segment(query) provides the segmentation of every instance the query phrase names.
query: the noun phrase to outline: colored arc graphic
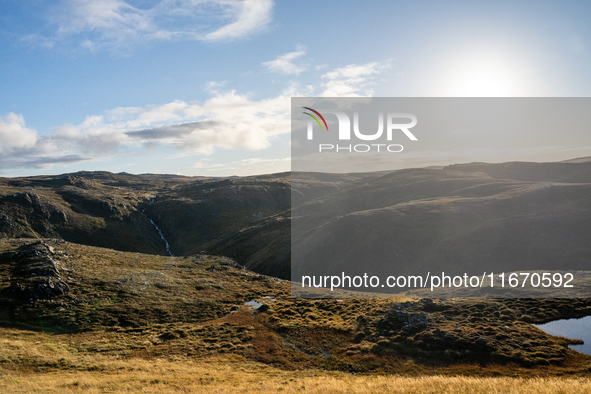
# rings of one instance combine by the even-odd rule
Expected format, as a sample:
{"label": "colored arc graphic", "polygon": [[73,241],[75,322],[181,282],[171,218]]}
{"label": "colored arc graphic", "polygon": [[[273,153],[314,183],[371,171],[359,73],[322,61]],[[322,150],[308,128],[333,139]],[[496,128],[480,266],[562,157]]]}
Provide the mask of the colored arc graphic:
{"label": "colored arc graphic", "polygon": [[[328,128],[327,123],[322,115],[317,111],[311,108],[307,107],[303,107],[303,108],[313,112],[321,118],[325,126],[327,131],[328,131]],[[322,128],[322,126],[317,118],[311,114],[306,112],[303,112],[306,114],[310,116],[316,120],[320,126],[321,130]]]}
{"label": "colored arc graphic", "polygon": [[307,112],[302,112],[305,114],[315,119],[319,125],[322,131],[323,128],[322,125],[318,119],[313,115]]}

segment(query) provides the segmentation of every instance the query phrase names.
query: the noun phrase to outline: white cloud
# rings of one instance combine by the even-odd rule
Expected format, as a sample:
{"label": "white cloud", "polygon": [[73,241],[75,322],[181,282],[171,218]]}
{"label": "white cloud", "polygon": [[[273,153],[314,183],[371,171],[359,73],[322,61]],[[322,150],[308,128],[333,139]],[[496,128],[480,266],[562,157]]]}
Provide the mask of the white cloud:
{"label": "white cloud", "polygon": [[188,40],[217,41],[237,39],[249,36],[266,28],[272,19],[273,0],[159,0],[152,8],[144,9],[135,7],[123,0],[62,0],[48,17],[50,27],[54,27],[53,33],[45,36],[37,33],[26,36],[23,40],[45,47],[52,47],[57,43],[69,43],[73,42],[75,46],[93,51],[104,47],[117,48],[151,40]]}
{"label": "white cloud", "polygon": [[323,97],[354,97],[373,96],[373,91],[370,87],[374,82],[374,78],[390,67],[390,61],[374,62],[360,65],[353,64],[325,73],[322,77],[327,81],[322,84],[324,91],[319,95]]}
{"label": "white cloud", "polygon": [[289,84],[282,92],[283,95],[293,97],[310,97],[315,95],[316,86],[311,85],[307,85],[303,87],[298,83],[294,81],[290,81]]}
{"label": "white cloud", "polygon": [[130,140],[115,124],[104,123],[104,116],[88,116],[81,125],[72,125],[68,124],[57,127],[53,129],[53,133],[44,138],[59,148],[58,152],[73,152],[100,155],[109,154],[117,152],[120,146]]}
{"label": "white cloud", "polygon": [[200,123],[203,127],[196,128],[180,142],[179,148],[195,153],[210,154],[218,147],[229,149],[244,148],[251,150],[263,149],[269,147],[273,137],[290,131],[290,97],[280,96],[270,99],[258,101],[251,101],[245,96],[230,92],[218,95],[201,105],[194,105],[187,109],[187,114],[206,115]]}
{"label": "white cloud", "polygon": [[296,65],[292,61],[306,54],[304,46],[297,44],[295,52],[291,52],[277,57],[275,60],[262,63],[263,66],[267,68],[268,71],[283,74],[298,74],[306,70],[306,67],[302,65]]}
{"label": "white cloud", "polygon": [[288,86],[282,92],[283,95],[293,97],[309,97],[313,96],[326,97],[371,97],[374,92],[371,86],[375,85],[377,77],[390,68],[390,60],[379,62],[375,62],[363,64],[351,64],[344,67],[335,69],[327,72],[321,76],[321,82],[316,85],[307,85],[303,86],[296,81],[290,81]]}
{"label": "white cloud", "polygon": [[290,131],[289,107],[290,98],[282,95],[267,100],[253,101],[246,96],[232,92],[218,93],[205,103],[177,101],[160,106],[121,108],[109,111],[108,117],[111,122],[108,126],[97,122],[94,129],[103,135],[113,129],[120,136],[114,139],[120,143],[159,143],[175,147],[187,154],[212,154],[216,148],[236,149],[241,148],[253,150],[262,149],[270,146],[270,140],[275,136]]}
{"label": "white cloud", "polygon": [[[65,124],[53,128],[50,132],[38,137],[36,131],[26,127],[22,116],[11,113],[0,119],[0,169],[42,167],[93,160],[100,160],[128,152],[140,152],[145,148],[169,147],[177,150],[180,156],[198,155],[210,155],[219,149],[235,149],[258,150],[268,148],[279,135],[290,132],[290,97],[295,96],[331,95],[352,96],[370,95],[374,92],[370,88],[376,77],[388,67],[388,62],[351,65],[326,72],[322,77],[320,84],[302,86],[292,81],[281,94],[267,99],[255,100],[248,96],[234,91],[222,92],[215,90],[221,83],[210,83],[206,85],[213,97],[204,102],[189,102],[178,100],[161,105],[148,105],[140,107],[118,107],[99,115],[88,116],[81,124]],[[266,162],[245,162],[241,164],[237,162],[231,166],[252,165],[264,166]]]}
{"label": "white cloud", "polygon": [[271,13],[273,6],[273,0],[245,0],[241,2],[232,2],[238,17],[234,22],[224,26],[213,32],[209,33],[204,36],[204,40],[214,41],[239,38],[253,33],[259,31],[268,25],[271,19]]}
{"label": "white cloud", "polygon": [[38,138],[35,130],[26,128],[23,116],[10,113],[0,120],[0,152],[4,153],[0,159],[0,168],[16,168],[41,167],[61,162],[66,163],[99,159],[115,155],[127,149],[136,150],[142,147],[169,146],[179,150],[183,155],[212,154],[217,148],[257,150],[269,147],[275,136],[290,132],[290,97],[282,95],[264,100],[255,101],[231,91],[217,94],[204,103],[177,101],[158,106],[116,108],[101,116],[89,116],[80,125],[66,124],[53,128],[51,133]]}
{"label": "white cloud", "polygon": [[5,153],[15,149],[26,148],[34,146],[37,140],[37,134],[35,130],[26,127],[24,119],[22,115],[10,113],[4,117],[0,117],[0,152]]}

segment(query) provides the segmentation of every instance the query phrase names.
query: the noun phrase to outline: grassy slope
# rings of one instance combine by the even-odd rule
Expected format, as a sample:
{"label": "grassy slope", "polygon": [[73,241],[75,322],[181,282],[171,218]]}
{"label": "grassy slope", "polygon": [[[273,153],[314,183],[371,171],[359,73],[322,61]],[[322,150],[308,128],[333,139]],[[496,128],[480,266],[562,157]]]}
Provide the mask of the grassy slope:
{"label": "grassy slope", "polygon": [[[0,366],[7,374],[2,379],[6,385],[22,381],[22,375],[47,376],[52,372],[73,383],[67,389],[77,389],[75,383],[103,388],[111,378],[121,390],[133,380],[160,373],[168,367],[180,371],[155,382],[156,388],[165,385],[173,393],[176,386],[195,385],[197,380],[188,382],[189,370],[221,355],[237,362],[231,366],[250,372],[259,362],[274,368],[265,370],[272,376],[305,376],[294,372],[290,374],[278,370],[340,371],[358,373],[398,373],[406,375],[493,376],[586,376],[591,367],[591,358],[568,349],[569,340],[548,335],[528,324],[563,317],[583,316],[591,313],[591,302],[584,300],[444,300],[431,303],[395,299],[299,300],[289,298],[289,282],[259,275],[236,266],[230,259],[206,255],[176,258],[121,252],[57,241],[45,241],[55,249],[51,257],[58,262],[61,277],[69,284],[70,292],[56,298],[31,300],[10,296],[5,290],[14,283],[26,281],[17,272],[23,261],[3,257],[0,266],[0,291],[3,307],[0,314]],[[394,307],[411,315],[424,314],[429,320],[429,326],[405,332],[400,321],[387,313]],[[33,240],[1,240],[0,249],[13,250]],[[310,387],[321,387],[332,375],[320,371],[319,379],[310,379]],[[255,314],[245,308],[244,302],[258,300],[266,305]],[[211,381],[222,386],[234,380],[223,380],[218,375]],[[335,375],[338,381],[349,381],[344,375]],[[112,377],[120,373],[136,378]],[[278,381],[270,380],[268,390]],[[498,384],[519,384],[513,381]],[[408,379],[408,384],[420,384]]]}
{"label": "grassy slope", "polygon": [[[33,392],[38,393],[92,393],[115,392],[170,393],[326,393],[414,393],[418,394],[437,393],[508,393],[555,394],[564,393],[583,394],[591,391],[591,379],[583,377],[534,377],[530,378],[498,377],[445,376],[437,375],[414,377],[395,375],[352,375],[347,373],[306,370],[290,371],[251,361],[236,355],[212,356],[196,359],[162,357],[154,359],[134,358],[115,358],[103,355],[92,355],[98,367],[94,370],[78,370],[58,369],[42,371],[3,369],[0,379],[0,389],[5,393]],[[11,332],[1,331],[0,346],[4,350],[8,347],[11,352],[30,353],[51,352],[50,359],[60,356],[65,361],[71,354],[59,349],[60,345],[41,335],[29,333],[20,333],[21,339]],[[33,351],[27,344],[31,339],[46,344],[51,350],[40,350],[38,345]]]}

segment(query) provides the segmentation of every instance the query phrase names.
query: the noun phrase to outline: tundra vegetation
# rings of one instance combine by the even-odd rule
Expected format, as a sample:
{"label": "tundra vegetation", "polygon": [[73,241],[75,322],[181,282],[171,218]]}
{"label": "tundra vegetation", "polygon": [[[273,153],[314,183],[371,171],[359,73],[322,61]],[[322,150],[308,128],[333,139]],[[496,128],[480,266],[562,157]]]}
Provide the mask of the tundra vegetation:
{"label": "tundra vegetation", "polygon": [[297,392],[458,392],[589,392],[590,386],[591,357],[567,348],[575,340],[547,335],[530,323],[591,314],[591,300],[555,299],[378,299],[291,299],[290,282],[247,270],[230,258],[201,253],[192,256],[170,257],[119,251],[76,244],[54,239],[3,239],[0,243],[0,291],[3,306],[0,315],[0,387],[3,392]]}
{"label": "tundra vegetation", "polygon": [[[531,324],[591,315],[591,299],[518,299],[460,298],[469,294],[451,291],[439,300],[420,290],[398,294],[397,298],[327,298],[320,290],[314,299],[291,299],[290,265],[290,215],[317,217],[318,234],[342,232],[351,216],[363,220],[406,218],[399,221],[400,237],[418,230],[413,223],[430,223],[425,242],[415,243],[410,239],[395,245],[400,255],[421,259],[452,254],[455,247],[469,243],[465,258],[494,256],[500,244],[508,267],[525,255],[551,260],[560,257],[577,268],[588,261],[590,243],[589,161],[566,163],[530,163],[478,164],[366,174],[278,174],[241,178],[209,178],[93,172],[0,180],[0,392],[139,392],[172,393],[197,392],[437,393],[534,392],[538,393],[591,392],[591,357],[567,348],[578,340],[548,335]],[[445,234],[447,246],[442,250],[441,226],[455,230]],[[326,226],[325,219],[338,215],[333,230]],[[356,244],[342,249],[343,260],[349,257]],[[166,241],[175,256],[167,256]],[[509,246],[504,237],[517,240]]]}

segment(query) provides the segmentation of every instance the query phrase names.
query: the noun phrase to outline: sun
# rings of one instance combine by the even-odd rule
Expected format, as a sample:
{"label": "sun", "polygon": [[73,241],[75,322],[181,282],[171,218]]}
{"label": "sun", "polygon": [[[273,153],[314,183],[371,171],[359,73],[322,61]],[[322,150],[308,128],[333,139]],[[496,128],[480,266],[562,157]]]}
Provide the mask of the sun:
{"label": "sun", "polygon": [[486,53],[478,52],[456,57],[447,64],[443,75],[440,74],[442,90],[446,96],[461,97],[516,97],[529,95],[527,83],[528,77],[521,63],[512,58],[495,53]]}
{"label": "sun", "polygon": [[519,81],[515,80],[511,74],[503,70],[491,67],[482,67],[477,69],[468,70],[457,77],[454,88],[454,96],[469,97],[500,97],[515,96],[519,89],[518,85]]}

